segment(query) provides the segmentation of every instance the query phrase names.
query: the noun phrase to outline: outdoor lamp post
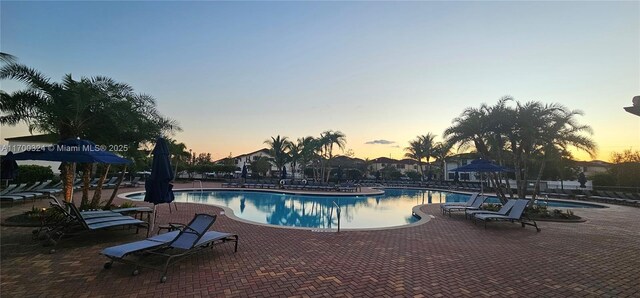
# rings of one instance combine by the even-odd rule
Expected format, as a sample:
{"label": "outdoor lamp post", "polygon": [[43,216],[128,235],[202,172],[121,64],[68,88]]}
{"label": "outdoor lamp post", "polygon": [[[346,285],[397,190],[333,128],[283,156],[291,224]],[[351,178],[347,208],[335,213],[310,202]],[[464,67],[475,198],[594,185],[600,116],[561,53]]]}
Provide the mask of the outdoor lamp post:
{"label": "outdoor lamp post", "polygon": [[640,95],[638,96],[633,97],[632,102],[633,105],[630,107],[624,107],[625,110],[630,113],[635,115],[640,116]]}

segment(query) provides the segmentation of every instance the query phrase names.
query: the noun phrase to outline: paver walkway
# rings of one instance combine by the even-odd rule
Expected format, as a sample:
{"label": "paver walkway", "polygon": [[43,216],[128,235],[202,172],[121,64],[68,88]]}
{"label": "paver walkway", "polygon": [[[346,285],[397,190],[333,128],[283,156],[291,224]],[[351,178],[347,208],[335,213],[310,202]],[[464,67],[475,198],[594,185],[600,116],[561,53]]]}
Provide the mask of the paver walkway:
{"label": "paver walkway", "polygon": [[[239,222],[221,215],[212,229],[240,234],[239,251],[234,254],[232,244],[223,244],[185,259],[169,270],[167,283],[159,283],[161,272],[144,270],[137,276],[131,276],[132,267],[117,263],[108,271],[101,267],[107,259],[98,253],[105,247],[143,238],[129,231],[111,231],[96,233],[89,237],[68,239],[60,244],[54,255],[31,239],[31,228],[1,227],[0,292],[2,297],[58,296],[63,297],[277,297],[456,297],[460,296],[575,297],[640,297],[640,291],[640,209],[616,206],[606,209],[586,209],[575,212],[589,220],[584,223],[561,223],[539,222],[543,232],[538,233],[531,227],[521,228],[516,224],[490,224],[487,230],[466,220],[461,216],[451,218],[440,215],[437,204],[422,207],[423,211],[434,216],[428,223],[406,228],[376,231],[348,231],[337,234],[267,227]],[[159,222],[186,222],[199,212],[218,214],[223,210],[212,206],[182,203],[170,215],[166,206],[160,209]],[[30,203],[20,207],[2,208],[2,218],[30,208]]]}

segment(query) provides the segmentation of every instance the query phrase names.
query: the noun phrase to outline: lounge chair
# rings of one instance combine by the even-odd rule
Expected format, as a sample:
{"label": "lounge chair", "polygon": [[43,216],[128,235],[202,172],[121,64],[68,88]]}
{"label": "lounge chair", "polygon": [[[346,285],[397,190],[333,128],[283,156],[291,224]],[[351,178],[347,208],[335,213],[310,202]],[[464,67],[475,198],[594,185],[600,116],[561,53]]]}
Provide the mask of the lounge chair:
{"label": "lounge chair", "polygon": [[2,195],[6,194],[10,192],[19,185],[15,184],[11,184],[9,185],[4,189],[0,191],[0,195]]}
{"label": "lounge chair", "polygon": [[[195,253],[203,249],[217,244],[229,242],[235,242],[234,252],[237,252],[238,240],[238,235],[234,234],[214,231],[207,231],[213,224],[216,219],[216,215],[201,214],[196,214],[190,223],[180,230],[162,234],[142,240],[111,247],[106,248],[100,252],[111,260],[103,265],[105,269],[111,268],[114,262],[120,262],[136,265],[132,275],[136,275],[139,273],[138,268],[141,267],[162,271],[162,276],[160,282],[165,283],[167,278],[166,275],[169,265],[176,262],[179,258]],[[155,255],[167,258],[162,267],[156,267],[148,265],[142,263],[142,257],[137,262],[126,258],[136,254],[143,254],[146,256]]]}
{"label": "lounge chair", "polygon": [[507,215],[508,213],[515,204],[517,200],[513,199],[512,200],[508,200],[501,208],[501,209],[497,211],[479,210],[465,210],[465,218],[469,218],[468,217],[472,218],[477,214],[486,214],[503,215]]}
{"label": "lounge chair", "polygon": [[467,201],[463,202],[455,202],[447,203],[440,205],[441,209],[445,207],[446,206],[459,206],[468,205],[470,206],[475,200],[479,194],[479,193],[475,192],[477,193],[473,193]]}
{"label": "lounge chair", "polygon": [[474,201],[469,200],[465,205],[446,205],[442,207],[443,214],[448,213],[451,218],[451,212],[456,211],[477,210],[478,210],[487,198],[488,197],[482,196],[477,196]]}
{"label": "lounge chair", "polygon": [[489,214],[478,214],[474,215],[474,224],[476,220],[480,220],[484,221],[485,229],[488,221],[508,221],[512,222],[516,221],[520,222],[523,228],[527,225],[535,226],[537,232],[540,231],[535,220],[531,220],[524,212],[524,211],[529,201],[530,200],[518,199],[507,215]]}
{"label": "lounge chair", "polygon": [[[73,235],[85,232],[100,230],[116,227],[136,226],[136,234],[141,227],[148,229],[148,223],[129,216],[125,216],[121,214],[113,214],[113,216],[93,217],[85,218],[73,203],[66,203],[68,210],[61,206],[56,204],[51,204],[52,208],[57,208],[63,214],[62,218],[58,218],[54,223],[50,223],[46,226],[41,227],[41,229],[33,231],[34,235],[38,235],[44,231],[44,239],[50,244],[55,246],[63,236]],[[52,254],[55,250],[51,250]]]}

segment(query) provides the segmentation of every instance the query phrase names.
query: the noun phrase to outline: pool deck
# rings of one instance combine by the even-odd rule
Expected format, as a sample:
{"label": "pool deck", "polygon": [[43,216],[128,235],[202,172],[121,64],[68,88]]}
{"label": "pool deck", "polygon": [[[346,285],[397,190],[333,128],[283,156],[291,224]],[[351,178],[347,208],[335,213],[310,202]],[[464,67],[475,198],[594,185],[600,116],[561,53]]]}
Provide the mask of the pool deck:
{"label": "pool deck", "polygon": [[[604,209],[581,209],[574,212],[588,220],[583,223],[540,222],[541,232],[537,233],[532,227],[521,228],[516,223],[489,224],[486,230],[480,225],[476,226],[462,216],[441,216],[437,204],[421,206],[421,211],[433,216],[428,223],[399,229],[329,233],[277,228],[255,225],[220,216],[212,229],[237,233],[240,237],[239,251],[233,254],[232,244],[224,244],[191,256],[169,269],[167,283],[159,283],[160,272],[142,269],[139,275],[131,277],[132,267],[116,263],[110,271],[102,268],[106,258],[99,255],[102,248],[144,238],[128,230],[105,231],[68,239],[58,245],[56,254],[48,254],[48,250],[31,238],[31,228],[2,226],[0,237],[0,289],[2,297],[241,297],[476,297],[480,296],[527,297],[640,297],[640,236],[640,211],[636,208],[610,205]],[[218,207],[180,202],[171,214],[166,206],[159,206],[159,223],[189,221],[195,213],[219,214],[222,210]],[[29,210],[33,204],[27,203],[0,209],[0,219]],[[46,201],[39,201],[36,206],[46,206]],[[190,188],[189,184],[175,188]],[[129,188],[120,193],[137,190]],[[204,187],[217,187],[214,183]]]}

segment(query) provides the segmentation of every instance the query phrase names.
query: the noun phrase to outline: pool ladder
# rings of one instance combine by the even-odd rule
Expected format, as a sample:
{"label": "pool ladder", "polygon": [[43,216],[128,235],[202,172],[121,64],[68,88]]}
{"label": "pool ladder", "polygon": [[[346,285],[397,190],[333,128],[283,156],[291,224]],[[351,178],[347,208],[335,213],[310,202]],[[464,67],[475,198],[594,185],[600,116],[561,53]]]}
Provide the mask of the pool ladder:
{"label": "pool ladder", "polygon": [[338,224],[337,232],[339,233],[340,231],[341,213],[341,209],[338,204],[334,201],[333,200],[333,204],[336,208],[336,212]]}
{"label": "pool ladder", "polygon": [[202,181],[200,180],[193,180],[192,183],[192,188],[195,188],[195,183],[198,182],[200,187],[200,192],[203,192],[203,188]]}

